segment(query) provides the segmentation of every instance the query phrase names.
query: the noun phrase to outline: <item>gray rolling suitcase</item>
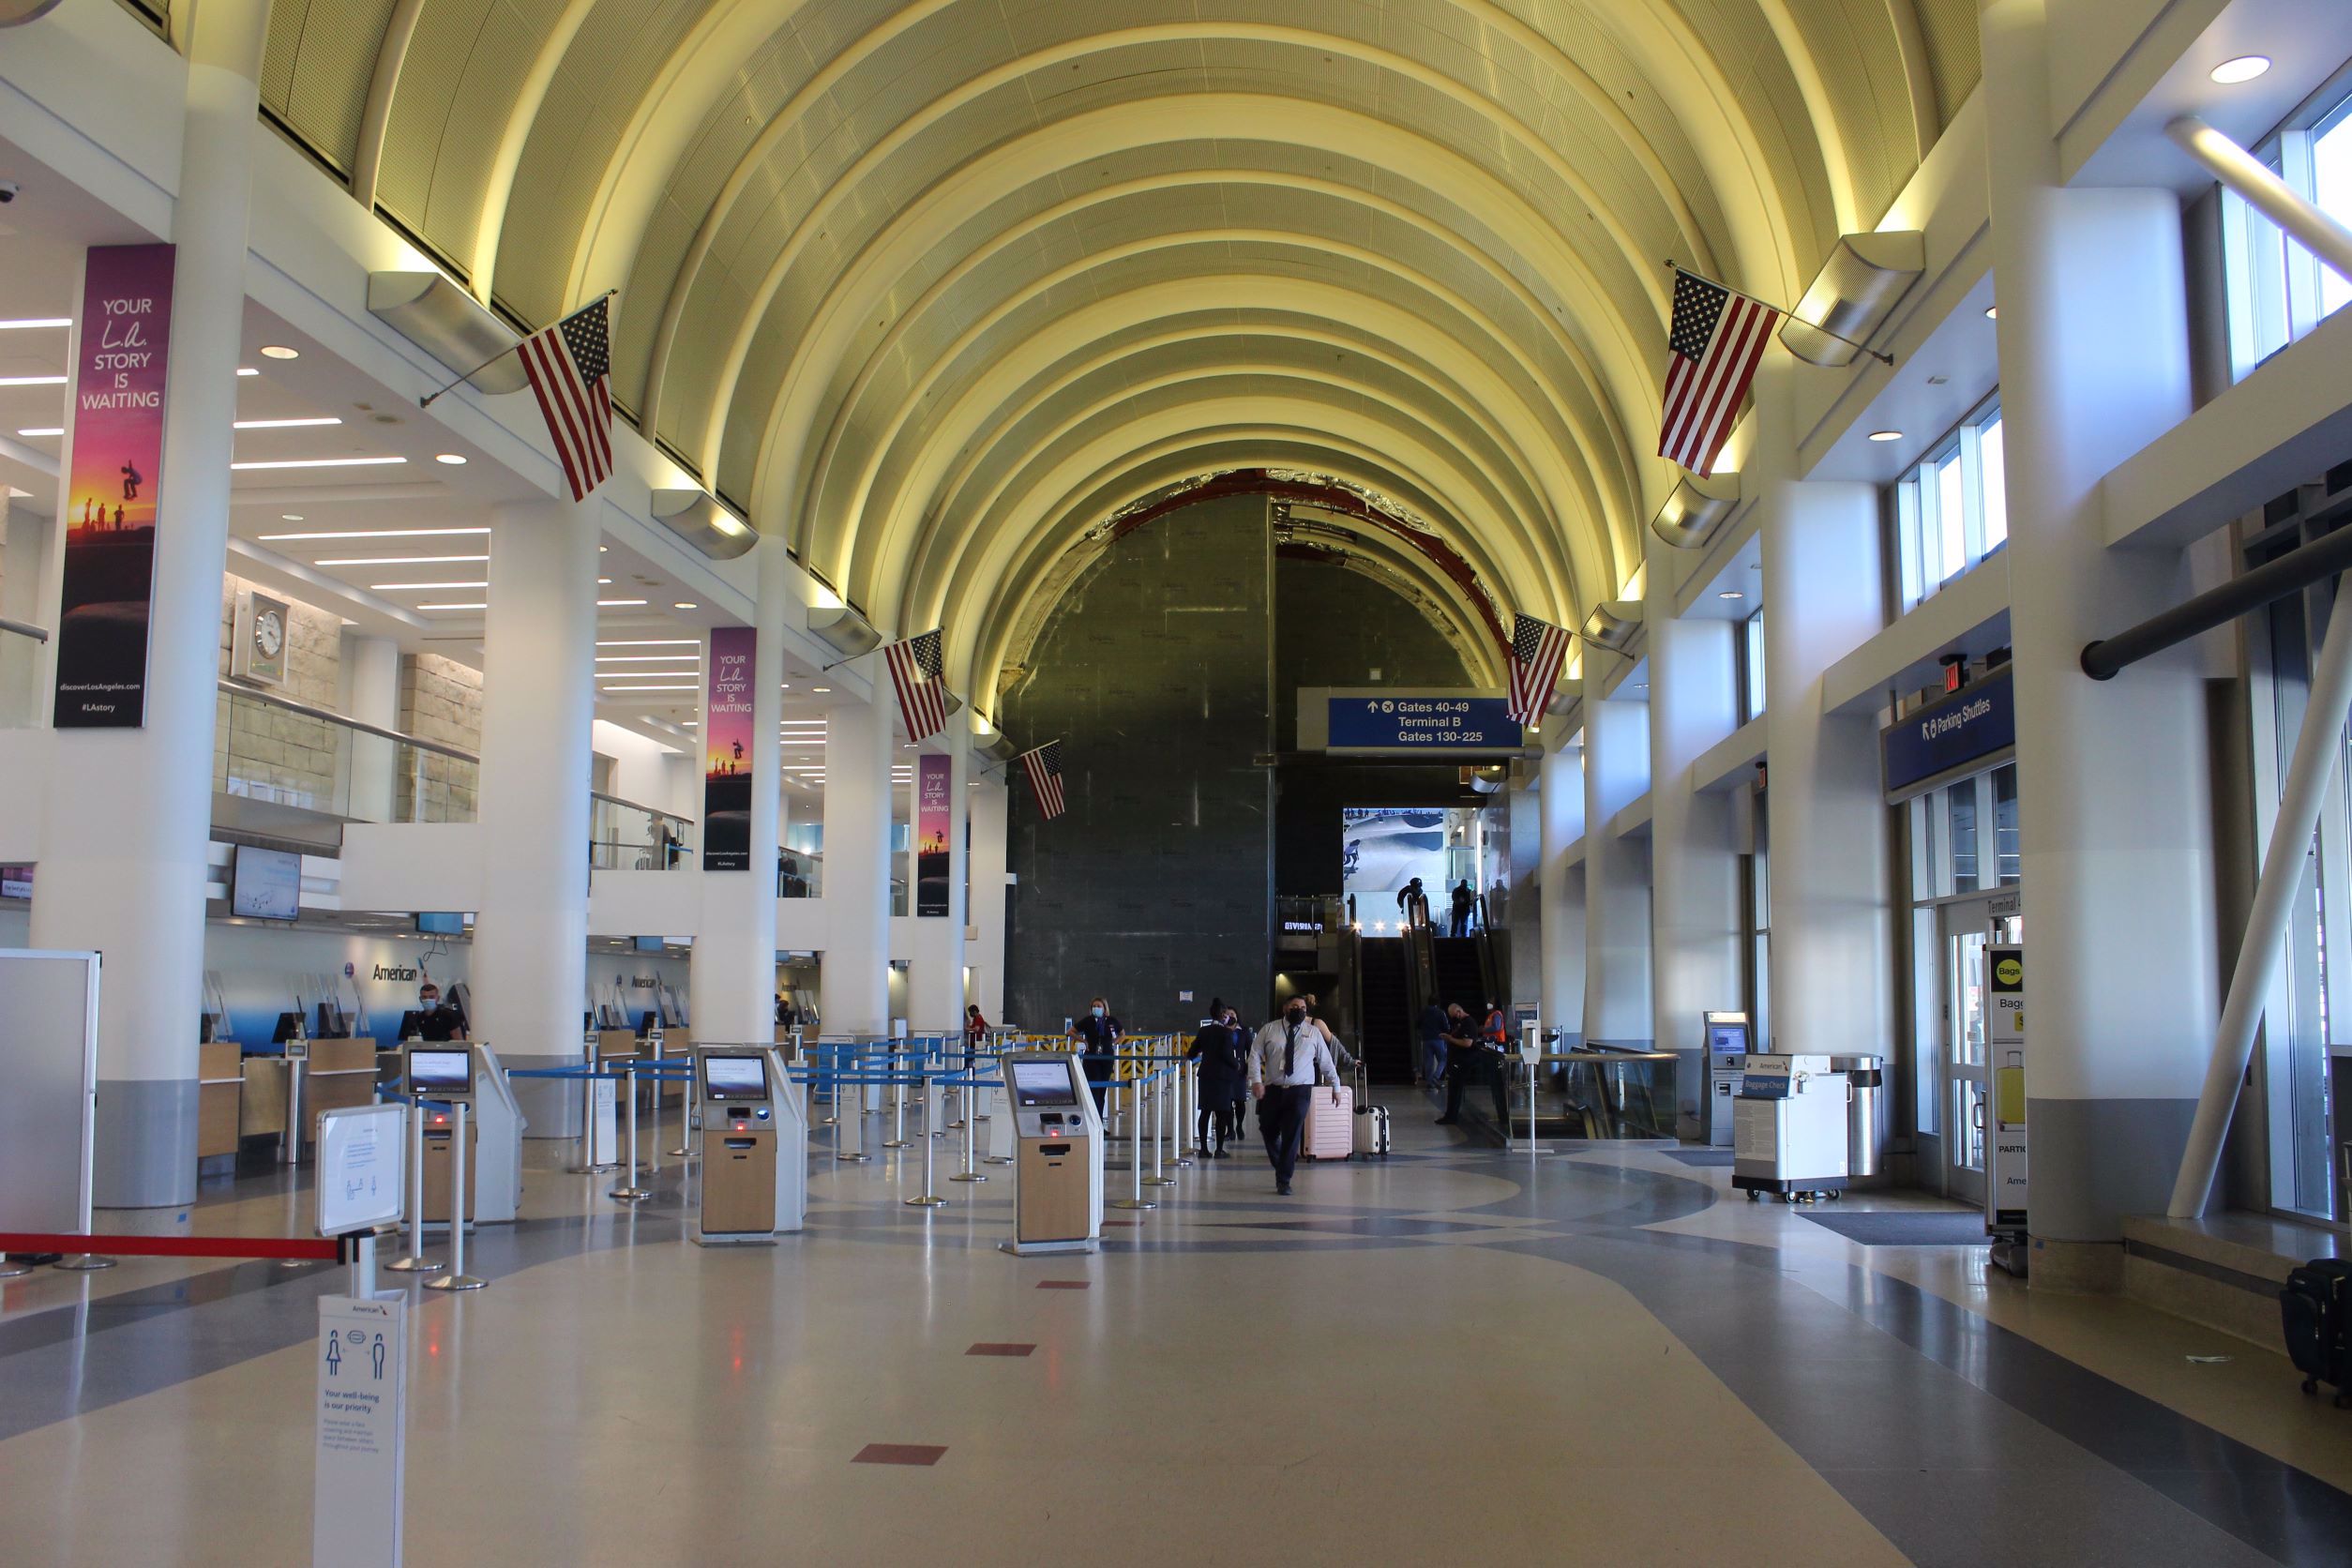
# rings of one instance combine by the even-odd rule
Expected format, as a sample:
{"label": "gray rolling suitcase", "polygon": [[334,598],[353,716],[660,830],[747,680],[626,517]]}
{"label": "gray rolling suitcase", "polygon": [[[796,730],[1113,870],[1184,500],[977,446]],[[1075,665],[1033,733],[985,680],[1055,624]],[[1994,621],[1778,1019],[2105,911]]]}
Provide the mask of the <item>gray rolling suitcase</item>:
{"label": "gray rolling suitcase", "polygon": [[1386,1157],[1391,1153],[1391,1134],[1390,1114],[1387,1108],[1369,1104],[1365,1073],[1359,1063],[1354,1097],[1352,1151],[1355,1155]]}

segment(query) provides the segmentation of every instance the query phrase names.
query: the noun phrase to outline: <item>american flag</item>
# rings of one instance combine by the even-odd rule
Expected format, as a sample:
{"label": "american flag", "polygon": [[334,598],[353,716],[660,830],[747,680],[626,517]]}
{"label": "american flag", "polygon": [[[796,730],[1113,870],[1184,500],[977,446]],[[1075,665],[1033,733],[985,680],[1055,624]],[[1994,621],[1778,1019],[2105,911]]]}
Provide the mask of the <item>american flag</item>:
{"label": "american flag", "polygon": [[942,629],[934,630],[892,643],[883,650],[910,741],[918,743],[943,730],[947,718],[946,695],[943,684]]}
{"label": "american flag", "polygon": [[1669,344],[1672,359],[1666,386],[1659,453],[1702,477],[1710,475],[1781,313],[1776,309],[1703,278],[1677,269]]}
{"label": "american flag", "polygon": [[584,500],[612,472],[612,411],[609,389],[610,353],[608,299],[600,299],[526,339],[517,350],[537,400],[575,502]]}
{"label": "american flag", "polygon": [[1512,647],[1509,716],[1524,727],[1541,726],[1554,691],[1571,642],[1571,632],[1527,614],[1515,614]]}
{"label": "american flag", "polygon": [[1062,745],[1058,739],[1023,753],[1019,759],[1026,771],[1039,806],[1047,819],[1050,820],[1063,814],[1065,804],[1063,785]]}

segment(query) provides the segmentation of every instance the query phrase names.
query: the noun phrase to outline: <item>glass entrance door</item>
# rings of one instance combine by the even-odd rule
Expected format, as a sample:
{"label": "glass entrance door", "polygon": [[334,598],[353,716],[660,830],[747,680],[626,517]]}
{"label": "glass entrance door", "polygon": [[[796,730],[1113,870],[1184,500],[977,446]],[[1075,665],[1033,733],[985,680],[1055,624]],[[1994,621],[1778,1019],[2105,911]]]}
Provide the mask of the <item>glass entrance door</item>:
{"label": "glass entrance door", "polygon": [[[1954,901],[1941,906],[1938,918],[1943,986],[1943,1036],[1940,1047],[1945,1194],[1961,1201],[1983,1202],[1989,1130],[1990,1061],[1988,1044],[1989,1003],[1986,949],[1995,933],[1992,898]],[[2013,905],[2014,895],[2001,901]]]}

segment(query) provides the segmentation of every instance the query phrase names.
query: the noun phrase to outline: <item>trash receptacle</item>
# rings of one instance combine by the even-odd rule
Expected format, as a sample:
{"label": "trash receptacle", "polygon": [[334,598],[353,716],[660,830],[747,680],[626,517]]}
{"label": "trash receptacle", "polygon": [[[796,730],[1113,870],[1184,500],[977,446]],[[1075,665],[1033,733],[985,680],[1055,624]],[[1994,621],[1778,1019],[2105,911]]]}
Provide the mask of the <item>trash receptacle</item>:
{"label": "trash receptacle", "polygon": [[1847,1120],[1849,1179],[1874,1177],[1880,1173],[1882,1155],[1880,1119],[1884,1091],[1882,1059],[1874,1055],[1832,1057],[1832,1069],[1846,1074],[1849,1083]]}

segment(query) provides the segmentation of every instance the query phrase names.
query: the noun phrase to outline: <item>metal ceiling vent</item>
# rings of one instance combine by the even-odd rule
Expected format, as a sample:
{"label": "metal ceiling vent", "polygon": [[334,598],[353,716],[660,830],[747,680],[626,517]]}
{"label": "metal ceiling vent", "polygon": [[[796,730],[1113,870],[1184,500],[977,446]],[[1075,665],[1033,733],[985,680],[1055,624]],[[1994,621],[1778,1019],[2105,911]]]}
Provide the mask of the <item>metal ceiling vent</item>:
{"label": "metal ceiling vent", "polygon": [[651,495],[651,518],[710,559],[731,560],[749,552],[757,543],[757,532],[726,509],[716,498],[698,489],[655,490]]}
{"label": "metal ceiling vent", "polygon": [[1842,235],[1782,329],[1780,339],[1797,357],[1825,368],[1841,368],[1852,363],[1924,270],[1924,235],[1917,231],[1892,231]]}
{"label": "metal ceiling vent", "polygon": [[528,381],[519,357],[510,353],[521,339],[461,288],[437,271],[381,272],[369,274],[367,309],[456,374],[474,369],[468,382],[484,394],[505,394],[524,390]]}
{"label": "metal ceiling vent", "polygon": [[1704,549],[1737,509],[1741,496],[1738,471],[1721,471],[1707,478],[1685,473],[1651,523],[1653,533],[1667,545],[1683,550]]}

